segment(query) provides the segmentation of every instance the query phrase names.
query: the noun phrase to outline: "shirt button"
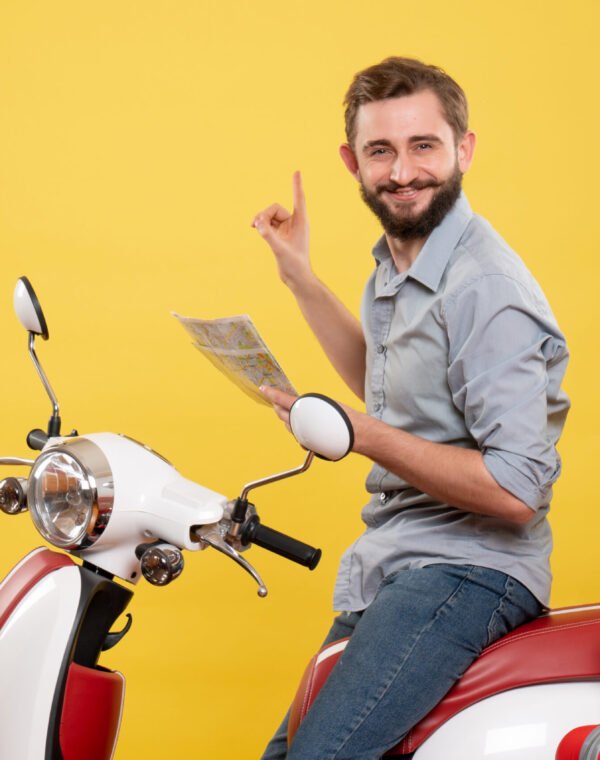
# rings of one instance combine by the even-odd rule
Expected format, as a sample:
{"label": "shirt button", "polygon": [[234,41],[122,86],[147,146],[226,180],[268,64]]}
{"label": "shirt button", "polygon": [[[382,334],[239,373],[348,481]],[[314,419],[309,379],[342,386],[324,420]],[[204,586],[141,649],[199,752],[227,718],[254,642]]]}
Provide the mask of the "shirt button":
{"label": "shirt button", "polygon": [[381,492],[379,495],[380,504],[385,505],[389,499],[389,494],[385,492]]}
{"label": "shirt button", "polygon": [[377,353],[382,354],[386,351],[386,347],[382,344],[378,344],[376,348]]}

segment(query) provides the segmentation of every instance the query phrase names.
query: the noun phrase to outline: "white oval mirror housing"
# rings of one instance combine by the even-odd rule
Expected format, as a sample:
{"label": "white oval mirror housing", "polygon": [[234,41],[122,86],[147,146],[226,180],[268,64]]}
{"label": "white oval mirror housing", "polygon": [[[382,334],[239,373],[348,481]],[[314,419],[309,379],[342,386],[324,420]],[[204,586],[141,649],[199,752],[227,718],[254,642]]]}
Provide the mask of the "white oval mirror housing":
{"label": "white oval mirror housing", "polygon": [[47,325],[41,306],[33,288],[27,277],[20,277],[17,282],[14,293],[14,310],[22,326],[29,332],[40,336],[46,341],[49,336]]}
{"label": "white oval mirror housing", "polygon": [[297,398],[290,410],[290,428],[297,441],[306,449],[313,452],[321,458],[333,461],[338,461],[347,455],[352,449],[354,442],[354,433],[352,425],[348,416],[341,406],[328,397],[314,393],[308,393]]}

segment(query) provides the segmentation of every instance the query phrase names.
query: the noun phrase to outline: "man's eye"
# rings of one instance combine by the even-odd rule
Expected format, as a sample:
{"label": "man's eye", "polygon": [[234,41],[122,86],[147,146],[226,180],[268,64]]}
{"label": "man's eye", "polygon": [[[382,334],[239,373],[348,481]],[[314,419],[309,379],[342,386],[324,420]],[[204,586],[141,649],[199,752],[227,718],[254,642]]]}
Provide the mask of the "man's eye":
{"label": "man's eye", "polygon": [[431,144],[427,143],[421,143],[417,145],[417,149],[420,151],[425,151],[432,148]]}
{"label": "man's eye", "polygon": [[371,151],[371,156],[378,156],[385,155],[390,151],[387,149],[382,147],[380,148],[376,148]]}

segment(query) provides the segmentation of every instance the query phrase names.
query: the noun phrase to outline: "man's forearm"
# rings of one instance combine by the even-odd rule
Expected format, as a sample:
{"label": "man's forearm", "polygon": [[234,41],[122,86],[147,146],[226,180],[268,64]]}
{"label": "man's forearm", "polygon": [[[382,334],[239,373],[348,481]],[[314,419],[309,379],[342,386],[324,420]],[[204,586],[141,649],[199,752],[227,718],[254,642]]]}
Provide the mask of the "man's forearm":
{"label": "man's forearm", "polygon": [[[344,406],[354,432],[353,451],[367,457],[403,479],[412,486],[438,500],[467,511],[501,518],[519,524],[527,523],[534,516],[534,510],[498,484],[486,468],[481,451],[474,449],[466,449],[446,444],[435,443],[393,427],[366,414]],[[274,388],[266,387],[261,389],[265,396],[273,405],[280,419],[289,425],[289,411],[295,400],[294,396]]]}
{"label": "man's forearm", "polygon": [[533,517],[534,511],[497,483],[487,469],[480,451],[432,442],[397,429],[366,415],[350,411],[350,415],[355,433],[354,451],[366,456],[402,478],[418,489],[436,499],[465,510],[502,518],[523,525]]}
{"label": "man's forearm", "polygon": [[334,368],[350,388],[363,401],[364,394],[366,347],[361,324],[342,303],[316,276],[312,276],[302,283],[289,284],[305,319],[321,345]]}

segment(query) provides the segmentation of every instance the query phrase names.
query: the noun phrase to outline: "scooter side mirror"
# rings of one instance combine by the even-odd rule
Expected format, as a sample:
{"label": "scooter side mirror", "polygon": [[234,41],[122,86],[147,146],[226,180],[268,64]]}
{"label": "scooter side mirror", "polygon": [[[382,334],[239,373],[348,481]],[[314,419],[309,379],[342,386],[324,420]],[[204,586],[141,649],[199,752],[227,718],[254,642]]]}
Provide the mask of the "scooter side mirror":
{"label": "scooter side mirror", "polygon": [[14,307],[17,317],[24,328],[29,332],[40,336],[45,340],[49,339],[49,334],[47,324],[40,303],[32,286],[27,277],[23,276],[18,279],[14,293]]}
{"label": "scooter side mirror", "polygon": [[42,308],[34,290],[28,278],[24,276],[18,279],[15,289],[13,302],[16,314],[23,327],[29,332],[29,353],[48,396],[52,404],[53,411],[48,424],[47,433],[37,430],[31,431],[27,439],[28,445],[35,450],[42,450],[49,437],[55,437],[60,435],[61,423],[58,400],[38,359],[35,350],[35,338],[40,335],[46,341],[49,337],[49,332]]}
{"label": "scooter side mirror", "polygon": [[314,393],[310,393],[299,397],[290,408],[290,428],[295,438],[301,445],[321,458],[332,461],[337,461],[345,457],[352,449],[354,442],[354,431],[349,417],[340,405],[326,396]]}

